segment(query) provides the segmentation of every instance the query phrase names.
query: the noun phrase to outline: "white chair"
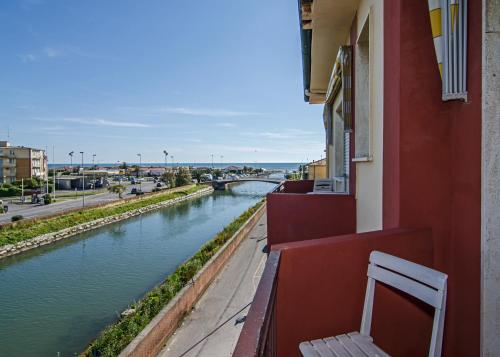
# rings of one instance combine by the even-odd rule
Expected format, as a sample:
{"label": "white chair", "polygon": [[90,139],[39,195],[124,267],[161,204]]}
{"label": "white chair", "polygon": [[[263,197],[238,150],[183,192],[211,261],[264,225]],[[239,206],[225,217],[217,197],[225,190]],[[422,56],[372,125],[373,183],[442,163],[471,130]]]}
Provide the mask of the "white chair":
{"label": "white chair", "polygon": [[353,332],[332,337],[303,342],[298,346],[304,357],[319,357],[328,356],[332,357],[373,356],[390,356],[376,345],[370,335],[375,286],[376,281],[382,282],[417,298],[435,308],[433,327],[429,353],[429,357],[436,357],[441,355],[447,290],[447,275],[443,273],[409,261],[382,252],[374,251],[370,254],[370,262],[368,268],[368,280],[360,332]]}
{"label": "white chair", "polygon": [[314,182],[313,192],[309,192],[312,194],[316,194],[333,193],[334,184],[332,179],[315,179]]}

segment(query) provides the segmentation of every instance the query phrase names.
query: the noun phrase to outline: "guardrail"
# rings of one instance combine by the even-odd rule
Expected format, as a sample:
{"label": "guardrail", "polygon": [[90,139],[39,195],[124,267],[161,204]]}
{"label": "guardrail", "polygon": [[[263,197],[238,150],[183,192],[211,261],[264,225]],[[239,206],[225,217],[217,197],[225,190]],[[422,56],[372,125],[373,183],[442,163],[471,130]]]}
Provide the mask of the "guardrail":
{"label": "guardrail", "polygon": [[253,301],[233,354],[233,357],[267,357],[276,356],[277,339],[276,328],[276,296],[278,279],[277,279],[281,255],[281,251],[271,251],[267,260],[266,265],[259,284]]}

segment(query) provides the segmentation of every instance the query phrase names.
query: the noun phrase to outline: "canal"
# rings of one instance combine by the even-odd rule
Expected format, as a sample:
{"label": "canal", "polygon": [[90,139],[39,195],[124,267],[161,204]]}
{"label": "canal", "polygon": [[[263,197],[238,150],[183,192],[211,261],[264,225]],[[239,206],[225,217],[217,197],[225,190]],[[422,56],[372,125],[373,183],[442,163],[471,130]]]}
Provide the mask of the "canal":
{"label": "canal", "polygon": [[257,182],[248,182],[230,186],[230,190],[222,191],[94,230],[57,243],[0,260],[0,356],[76,356],[103,328],[117,319],[119,315],[130,303],[141,298],[144,294],[174,271],[176,267],[195,253],[203,243],[210,239],[227,224],[273,189],[273,184]]}

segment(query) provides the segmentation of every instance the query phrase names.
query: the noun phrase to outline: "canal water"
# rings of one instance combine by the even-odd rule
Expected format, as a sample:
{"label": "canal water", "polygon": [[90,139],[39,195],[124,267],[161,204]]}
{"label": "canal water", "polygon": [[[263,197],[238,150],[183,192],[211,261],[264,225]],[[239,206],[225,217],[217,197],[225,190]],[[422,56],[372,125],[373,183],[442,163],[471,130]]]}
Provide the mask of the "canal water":
{"label": "canal water", "polygon": [[227,224],[263,197],[275,185],[261,182],[249,182],[233,185],[229,191],[222,191],[91,231],[57,243],[0,260],[0,356],[62,356],[76,356],[106,326],[116,320],[121,312],[132,302],[139,299],[149,290],[168,276],[184,261],[194,254],[204,242],[210,239]]}

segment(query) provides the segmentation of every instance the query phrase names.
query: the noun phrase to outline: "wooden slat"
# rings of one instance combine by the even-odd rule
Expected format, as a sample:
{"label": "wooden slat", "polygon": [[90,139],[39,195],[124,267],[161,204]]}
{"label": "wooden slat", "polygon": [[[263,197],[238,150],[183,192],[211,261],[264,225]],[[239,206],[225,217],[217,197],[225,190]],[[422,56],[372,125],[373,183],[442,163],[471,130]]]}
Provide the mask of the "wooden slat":
{"label": "wooden slat", "polygon": [[330,349],[326,343],[321,339],[316,339],[318,340],[314,340],[310,341],[314,348],[319,354],[320,356],[325,357],[337,357]]}
{"label": "wooden slat", "polygon": [[390,356],[373,343],[373,339],[369,336],[361,335],[356,332],[348,334],[351,339],[363,352],[370,356],[379,357],[388,357]]}
{"label": "wooden slat", "polygon": [[339,335],[335,337],[344,347],[349,353],[352,357],[365,357],[367,356],[348,336],[344,334],[345,335]]}
{"label": "wooden slat", "polygon": [[303,357],[320,357],[320,356],[313,347],[311,343],[308,340],[307,342],[303,342],[299,344],[299,348],[301,352]]}
{"label": "wooden slat", "polygon": [[370,264],[368,271],[368,275],[378,281],[380,281],[407,293],[419,299],[436,308],[440,308],[442,301],[442,292],[436,290],[404,276],[374,265]]}
{"label": "wooden slat", "polygon": [[337,357],[351,357],[344,347],[338,340],[333,337],[329,337],[324,339],[323,339],[330,349],[335,355]]}
{"label": "wooden slat", "polygon": [[374,251],[370,255],[370,262],[397,272],[400,274],[405,275],[413,279],[424,283],[437,289],[443,290],[447,280],[447,275],[443,273],[427,267],[385,253]]}

